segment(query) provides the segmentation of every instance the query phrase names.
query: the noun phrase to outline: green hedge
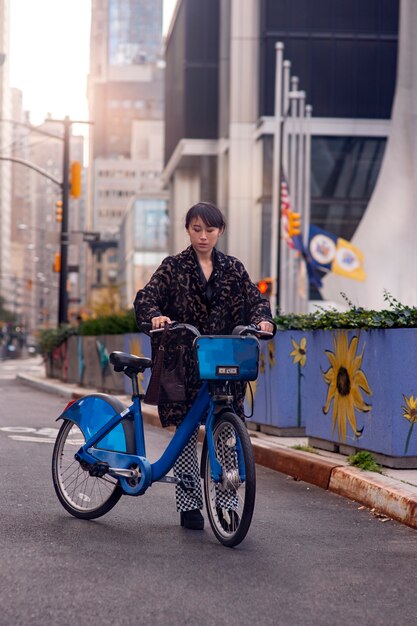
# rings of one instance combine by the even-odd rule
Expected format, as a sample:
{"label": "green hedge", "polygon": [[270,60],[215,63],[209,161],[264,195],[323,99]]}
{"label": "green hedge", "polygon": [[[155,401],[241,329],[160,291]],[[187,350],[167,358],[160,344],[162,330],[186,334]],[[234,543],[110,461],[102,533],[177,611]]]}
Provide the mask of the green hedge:
{"label": "green hedge", "polygon": [[384,300],[390,308],[382,310],[370,310],[354,306],[343,293],[342,296],[351,308],[345,312],[330,310],[319,309],[314,313],[303,315],[287,315],[277,316],[275,320],[279,329],[304,330],[335,329],[341,328],[346,329],[353,329],[357,328],[366,329],[411,328],[417,327],[417,308],[404,305],[399,302],[387,292],[384,292]]}
{"label": "green hedge", "polygon": [[85,321],[80,324],[79,334],[84,335],[103,335],[122,334],[136,332],[138,330],[133,310],[117,315],[116,314]]}
{"label": "green hedge", "polygon": [[[287,330],[352,329],[369,329],[406,328],[417,328],[417,308],[403,305],[386,292],[384,298],[390,308],[377,311],[356,307],[342,294],[350,307],[349,311],[343,312],[331,310],[318,309],[316,313],[307,314],[279,315],[274,318],[279,329]],[[132,333],[137,332],[137,327],[133,310],[117,315],[107,316],[82,322],[79,327],[75,327],[67,325],[54,329],[48,329],[41,331],[39,344],[42,353],[49,352],[65,340],[68,336],[76,334],[87,335],[106,335]]]}
{"label": "green hedge", "polygon": [[40,351],[42,354],[51,352],[53,348],[58,346],[71,335],[104,335],[121,334],[137,332],[137,327],[133,311],[128,311],[118,315],[112,315],[84,321],[79,326],[63,325],[57,328],[45,329],[41,330],[39,334],[39,345]]}

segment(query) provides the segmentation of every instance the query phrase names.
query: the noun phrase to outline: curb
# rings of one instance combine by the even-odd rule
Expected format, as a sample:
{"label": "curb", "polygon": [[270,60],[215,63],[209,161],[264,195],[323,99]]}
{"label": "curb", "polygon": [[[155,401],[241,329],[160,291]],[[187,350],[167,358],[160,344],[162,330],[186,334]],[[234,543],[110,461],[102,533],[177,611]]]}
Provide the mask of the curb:
{"label": "curb", "polygon": [[[375,475],[357,468],[349,467],[319,455],[299,450],[290,449],[278,444],[258,440],[255,435],[251,437],[255,460],[257,464],[327,490],[357,502],[385,516],[417,529],[417,492],[387,476]],[[34,387],[71,399],[78,399],[83,396],[97,391],[92,389],[68,388],[61,384],[48,382],[23,374],[18,374],[16,378]],[[157,427],[161,427],[157,409],[146,405],[142,409],[144,422]],[[203,441],[204,433],[200,432],[199,441]],[[175,430],[172,426],[167,430]]]}
{"label": "curb", "polygon": [[315,485],[328,490],[333,469],[341,465],[328,459],[307,452],[292,450],[283,447],[273,446],[251,439],[256,463],[268,468],[291,476],[298,480],[301,480]]}
{"label": "curb", "polygon": [[46,392],[55,394],[69,399],[73,399],[73,391],[62,386],[35,378],[24,374],[16,374],[16,380],[21,380],[26,384],[32,387],[40,389]]}
{"label": "curb", "polygon": [[376,475],[371,477],[357,468],[345,467],[337,467],[332,472],[329,486],[329,490],[340,495],[359,502],[391,518],[417,529],[417,494],[406,486],[399,486],[397,482],[388,477]]}

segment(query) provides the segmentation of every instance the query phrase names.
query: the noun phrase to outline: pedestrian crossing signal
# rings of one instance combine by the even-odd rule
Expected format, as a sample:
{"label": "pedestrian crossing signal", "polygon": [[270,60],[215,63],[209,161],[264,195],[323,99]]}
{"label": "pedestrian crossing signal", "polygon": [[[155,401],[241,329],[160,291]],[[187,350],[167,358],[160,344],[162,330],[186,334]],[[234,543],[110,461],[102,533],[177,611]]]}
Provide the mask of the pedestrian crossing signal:
{"label": "pedestrian crossing signal", "polygon": [[260,292],[263,296],[270,296],[272,292],[272,279],[268,277],[258,281],[257,286]]}

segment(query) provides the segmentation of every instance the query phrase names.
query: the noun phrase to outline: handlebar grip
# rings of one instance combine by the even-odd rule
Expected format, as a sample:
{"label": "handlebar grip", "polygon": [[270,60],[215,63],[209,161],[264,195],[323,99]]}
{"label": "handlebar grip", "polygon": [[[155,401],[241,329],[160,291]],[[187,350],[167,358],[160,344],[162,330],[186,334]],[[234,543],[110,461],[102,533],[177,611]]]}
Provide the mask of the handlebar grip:
{"label": "handlebar grip", "polygon": [[253,335],[260,339],[264,339],[266,340],[272,338],[275,334],[269,332],[260,330],[259,326],[255,324],[251,324],[246,326],[244,325],[240,325],[235,327],[232,332],[232,335]]}

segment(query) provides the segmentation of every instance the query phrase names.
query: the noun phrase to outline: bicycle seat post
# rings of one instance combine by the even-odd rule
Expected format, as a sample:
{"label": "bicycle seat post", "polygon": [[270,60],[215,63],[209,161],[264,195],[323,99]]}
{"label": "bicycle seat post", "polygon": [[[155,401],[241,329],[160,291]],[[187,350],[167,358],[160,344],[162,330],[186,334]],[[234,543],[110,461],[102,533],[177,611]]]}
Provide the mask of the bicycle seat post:
{"label": "bicycle seat post", "polygon": [[132,402],[135,398],[139,398],[140,397],[139,390],[138,379],[137,375],[131,377],[132,385]]}

